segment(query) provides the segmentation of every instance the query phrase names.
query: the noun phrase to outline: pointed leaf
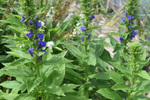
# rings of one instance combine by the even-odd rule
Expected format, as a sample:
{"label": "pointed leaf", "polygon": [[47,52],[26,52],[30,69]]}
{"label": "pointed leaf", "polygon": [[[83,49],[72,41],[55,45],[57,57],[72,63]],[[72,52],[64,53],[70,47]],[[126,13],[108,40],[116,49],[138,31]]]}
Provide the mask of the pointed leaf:
{"label": "pointed leaf", "polygon": [[63,97],[60,99],[58,100],[90,100],[83,97],[76,96],[72,95],[68,95],[64,97]]}
{"label": "pointed leaf", "polygon": [[116,82],[124,82],[124,81],[121,75],[116,72],[112,70],[107,70],[108,73],[112,79]]}
{"label": "pointed leaf", "polygon": [[43,80],[44,79],[37,77],[39,78],[34,79],[36,78],[33,77],[29,78],[27,80],[27,88],[29,93],[33,91],[35,87],[36,88]]}
{"label": "pointed leaf", "polygon": [[117,83],[112,87],[112,89],[117,90],[126,90],[130,89],[130,87],[124,83],[119,83],[121,82]]}
{"label": "pointed leaf", "polygon": [[52,85],[48,87],[44,87],[45,92],[48,94],[51,93],[49,94],[54,94],[60,96],[65,96],[64,92],[62,90],[59,86]]}
{"label": "pointed leaf", "polygon": [[104,88],[102,89],[98,89],[100,90],[96,91],[105,97],[112,100],[122,100],[122,99],[119,95],[119,94],[112,90],[108,88]]}
{"label": "pointed leaf", "polygon": [[143,78],[149,80],[150,80],[150,77],[148,73],[144,70],[143,70],[139,72],[138,75]]}
{"label": "pointed leaf", "polygon": [[2,83],[1,82],[0,86],[2,86],[6,88],[12,88],[10,89],[14,88],[17,88],[21,86],[21,83],[17,81],[6,81]]}

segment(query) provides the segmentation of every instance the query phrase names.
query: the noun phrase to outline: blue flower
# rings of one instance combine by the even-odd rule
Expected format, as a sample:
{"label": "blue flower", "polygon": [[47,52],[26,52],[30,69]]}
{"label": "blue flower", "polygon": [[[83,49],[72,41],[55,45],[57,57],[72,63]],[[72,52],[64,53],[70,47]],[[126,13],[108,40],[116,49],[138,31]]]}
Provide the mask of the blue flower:
{"label": "blue flower", "polygon": [[128,19],[131,20],[131,15],[128,15]]}
{"label": "blue flower", "polygon": [[[42,52],[46,52],[44,54],[48,53],[46,51],[41,49]],[[40,61],[42,58],[42,54],[39,58]]]}
{"label": "blue flower", "polygon": [[84,36],[83,36],[79,38],[82,39],[80,40],[84,41]]}
{"label": "blue flower", "polygon": [[24,16],[24,14],[23,13],[19,13],[19,15]]}
{"label": "blue flower", "polygon": [[40,34],[37,34],[35,38],[36,39],[40,39],[42,41],[44,37],[44,33]]}
{"label": "blue flower", "polygon": [[122,17],[122,21],[125,21],[126,19],[126,17]]}
{"label": "blue flower", "polygon": [[93,14],[90,18],[90,20],[93,20],[95,17]]}
{"label": "blue flower", "polygon": [[26,19],[23,17],[21,17],[21,20],[19,21],[24,22]]}
{"label": "blue flower", "polygon": [[135,36],[138,34],[134,31],[133,30],[131,34],[133,35],[129,38],[131,39],[136,37]]}
{"label": "blue flower", "polygon": [[128,15],[126,11],[125,13],[126,17]]}
{"label": "blue flower", "polygon": [[48,53],[46,51],[41,49],[42,52],[46,52],[44,54]]}
{"label": "blue flower", "polygon": [[82,21],[82,23],[86,23],[86,21]]}
{"label": "blue flower", "polygon": [[38,21],[36,23],[36,29],[38,29],[38,28],[42,27],[42,23]]}
{"label": "blue flower", "polygon": [[29,21],[30,25],[34,24],[33,23],[33,22],[30,18]]}
{"label": "blue flower", "polygon": [[29,39],[33,34],[31,30],[30,33],[24,35],[28,36]]}
{"label": "blue flower", "polygon": [[87,29],[83,26],[81,26],[80,29],[81,31],[85,31]]}
{"label": "blue flower", "polygon": [[119,40],[122,42],[124,41],[122,40],[124,40],[122,36],[121,35]]}
{"label": "blue flower", "polygon": [[33,57],[34,57],[33,54],[33,52],[34,48],[31,49],[30,47],[28,50],[28,53]]}
{"label": "blue flower", "polygon": [[39,58],[40,61],[42,58],[42,54]]}
{"label": "blue flower", "polygon": [[42,41],[38,41],[38,45],[39,45],[38,49],[39,49],[46,46],[46,42]]}
{"label": "blue flower", "polygon": [[130,25],[127,26],[130,27],[131,29],[134,28]]}
{"label": "blue flower", "polygon": [[88,37],[88,40],[90,38],[91,34],[89,33],[87,33]]}
{"label": "blue flower", "polygon": [[134,16],[128,15],[128,19],[130,20],[134,19]]}

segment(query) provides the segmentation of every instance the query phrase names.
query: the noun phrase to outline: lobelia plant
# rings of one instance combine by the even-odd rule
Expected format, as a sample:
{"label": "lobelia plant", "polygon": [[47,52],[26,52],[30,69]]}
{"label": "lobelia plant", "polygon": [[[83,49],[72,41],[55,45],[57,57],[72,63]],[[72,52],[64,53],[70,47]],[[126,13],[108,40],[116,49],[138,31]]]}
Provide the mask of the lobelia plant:
{"label": "lobelia plant", "polygon": [[[10,14],[6,16],[8,20],[0,20],[0,22],[6,23],[10,24],[8,26],[14,35],[6,35],[2,36],[8,39],[6,47],[8,47],[11,51],[7,52],[8,56],[13,56],[15,60],[9,63],[2,63],[5,67],[0,70],[0,76],[6,75],[10,78],[9,81],[2,80],[0,84],[0,100],[72,100],[70,99],[77,100],[124,100],[122,99],[131,100],[135,100],[148,99],[145,95],[150,89],[150,77],[148,73],[141,69],[149,62],[150,58],[146,59],[146,51],[142,48],[145,48],[138,42],[132,42],[132,40],[137,34],[135,30],[139,27],[134,25],[133,21],[137,19],[137,9],[139,4],[139,0],[127,0],[126,2],[125,17],[122,18],[122,24],[123,28],[126,28],[125,32],[120,36],[120,43],[112,37],[114,36],[108,35],[111,44],[106,43],[104,38],[97,38],[93,29],[100,28],[98,27],[94,27],[92,21],[95,17],[93,13],[93,5],[94,1],[90,0],[81,0],[82,12],[83,17],[75,16],[72,23],[70,22],[72,21],[71,16],[62,21],[59,15],[63,15],[67,10],[65,6],[69,7],[69,6],[73,0],[67,1],[61,9],[59,8],[65,0],[59,0],[56,7],[51,7],[51,11],[47,13],[46,22],[44,26],[42,20],[46,20],[42,13],[47,11],[50,4],[45,5],[44,2],[49,2],[42,0],[37,1],[33,0],[20,0],[20,6],[21,10],[19,15]],[[75,28],[81,33],[75,35],[76,37],[69,41],[65,41],[65,39],[73,28]],[[105,47],[113,47],[115,55],[112,57]],[[52,17],[54,13],[59,18]],[[35,5],[35,2],[40,2],[41,4]],[[75,25],[80,22],[80,25]],[[110,65],[113,66],[110,70]],[[63,9],[64,11],[59,14]],[[42,9],[38,8],[42,7]]]}
{"label": "lobelia plant", "polygon": [[[128,54],[126,54],[122,53],[120,57],[116,58],[116,54],[115,57],[114,56],[113,61],[111,61],[108,63],[114,67],[114,70],[107,70],[108,73],[112,79],[116,83],[110,88],[113,90],[117,92],[117,97],[114,97],[113,100],[122,100],[123,98],[127,100],[136,100],[142,98],[147,98],[144,94],[148,92],[149,92],[149,90],[147,86],[150,85],[150,81],[149,83],[150,78],[149,74],[144,70],[141,69],[149,62],[149,59],[146,59],[146,53],[142,46],[138,42],[134,42],[130,44],[129,43],[127,48],[128,50]],[[116,94],[112,91],[111,93],[109,90],[107,90],[101,91],[104,89],[102,89],[97,92],[102,93],[103,96],[105,96],[110,99],[111,97],[112,96],[108,96],[108,92],[110,92],[110,94]],[[105,93],[103,92],[105,91]],[[122,97],[119,97],[120,96]]]}
{"label": "lobelia plant", "polygon": [[[138,34],[134,31],[139,28],[137,27],[139,26],[133,26],[134,24],[133,20],[134,21],[137,17],[137,9],[139,5],[140,0],[133,0],[131,1],[127,0],[126,3],[126,10],[125,17],[122,17],[123,25],[124,28],[126,28],[126,32],[121,35],[120,38],[121,44],[119,44],[112,40],[111,44],[113,45],[115,44],[114,48],[115,47],[113,52],[116,53],[112,59],[110,60],[104,60],[112,66],[115,68],[112,70],[107,70],[107,72],[112,80],[115,82],[113,83],[112,81],[111,87],[110,89],[106,88],[99,89],[97,92],[109,99],[116,100],[120,100],[124,99],[129,100],[136,100],[142,98],[147,98],[144,94],[150,91],[144,87],[147,87],[150,83],[149,84],[150,77],[148,73],[146,71],[142,70],[143,66],[145,66],[149,61],[149,59],[146,59],[146,53],[142,46],[137,42],[134,42],[130,44],[131,40]],[[109,39],[113,39],[112,37]]]}
{"label": "lobelia plant", "polygon": [[[52,55],[50,51],[53,44],[48,43],[48,48],[49,46],[50,50],[46,48],[46,42],[44,42],[44,34],[42,28],[42,24],[39,19],[40,19],[36,14],[36,8],[35,10],[34,0],[20,0],[21,7],[23,13],[20,13],[21,17],[20,23],[18,19],[18,21],[12,22],[10,26],[12,30],[16,29],[15,30],[14,32],[18,34],[14,37],[8,36],[4,36],[10,39],[14,44],[15,45],[8,45],[11,50],[8,54],[13,56],[17,59],[10,63],[4,63],[2,64],[6,66],[0,70],[0,76],[4,75],[8,75],[12,77],[12,81],[4,81],[4,82],[0,84],[3,88],[3,91],[0,91],[1,96],[0,97],[1,99],[12,100],[52,100],[59,99],[60,97],[65,95],[63,90],[67,89],[65,88],[67,87],[62,87],[60,86],[64,78],[65,74],[65,63],[67,63],[71,62],[71,61],[64,58],[66,52],[63,52],[58,55]],[[12,16],[14,15],[10,15],[8,16]],[[20,26],[18,24],[19,22]]]}
{"label": "lobelia plant", "polygon": [[[137,35],[136,30],[140,28],[138,26],[134,26],[137,24],[135,24],[135,20],[138,19],[138,10],[140,2],[140,0],[131,0],[133,1],[128,0],[126,1],[125,16],[123,17],[122,18],[123,23],[121,25],[126,28],[124,33],[120,36],[120,40],[123,45],[126,46],[126,44],[132,40]],[[124,53],[127,53],[127,51],[128,50],[124,49]]]}

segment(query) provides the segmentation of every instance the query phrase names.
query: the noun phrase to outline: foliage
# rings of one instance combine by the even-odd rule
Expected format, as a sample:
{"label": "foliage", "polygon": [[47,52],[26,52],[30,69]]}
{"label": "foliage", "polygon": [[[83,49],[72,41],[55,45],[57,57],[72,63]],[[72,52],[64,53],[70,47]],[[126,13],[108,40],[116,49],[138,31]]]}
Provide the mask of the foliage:
{"label": "foliage", "polygon": [[[122,99],[131,100],[147,100],[146,93],[150,92],[150,74],[142,68],[149,63],[150,58],[147,57],[147,53],[142,43],[134,40],[139,33],[134,30],[140,30],[140,28],[132,22],[139,19],[137,11],[140,4],[139,0],[126,0],[125,16],[120,24],[121,30],[124,29],[123,34],[119,33],[114,33],[110,34],[106,37],[97,38],[94,30],[102,27],[94,26],[93,20],[96,18],[93,7],[96,0],[80,0],[82,10],[81,13],[82,17],[76,13],[71,16],[64,19],[65,13],[70,4],[76,0],[61,0],[49,2],[46,0],[19,0],[19,9],[16,5],[16,12],[12,12],[8,14],[5,14],[6,19],[0,20],[0,22],[7,27],[0,29],[2,42],[5,48],[1,48],[8,54],[2,55],[1,51],[0,60],[4,67],[0,69],[0,100],[71,100],[69,99],[78,100],[124,100]],[[114,49],[114,55],[113,57],[105,47],[110,47]],[[120,35],[120,42],[115,39],[111,34]],[[105,40],[106,38],[110,38],[110,44]],[[146,44],[150,44],[148,40]],[[56,6],[52,5],[56,3]],[[109,69],[111,65],[112,69]]]}

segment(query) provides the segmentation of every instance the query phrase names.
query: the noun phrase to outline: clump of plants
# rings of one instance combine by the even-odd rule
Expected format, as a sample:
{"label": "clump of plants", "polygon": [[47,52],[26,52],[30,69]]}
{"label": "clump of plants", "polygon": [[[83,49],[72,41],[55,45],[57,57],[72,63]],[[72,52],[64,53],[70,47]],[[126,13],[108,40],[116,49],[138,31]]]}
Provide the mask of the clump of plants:
{"label": "clump of plants", "polygon": [[[150,78],[149,73],[142,69],[148,63],[150,58],[146,59],[147,53],[142,44],[133,40],[138,34],[138,26],[136,26],[134,21],[138,18],[137,11],[140,3],[139,0],[127,0],[126,3],[125,15],[122,19],[121,26],[125,29],[121,34],[115,33],[120,36],[119,42],[110,35],[107,36],[110,40],[110,44],[105,41],[105,38],[100,38],[96,37],[94,29],[101,28],[99,27],[95,27],[92,22],[96,17],[93,11],[93,0],[80,0],[82,17],[75,14],[73,17],[63,21],[60,14],[63,16],[63,12],[66,12],[65,6],[69,5],[76,0],[68,1],[67,0],[61,10],[60,8],[64,1],[58,1],[56,8],[53,4],[49,4],[48,1],[40,0],[40,4],[36,5],[36,0],[20,0],[19,2],[21,10],[16,14],[6,14],[7,20],[0,20],[1,22],[9,24],[7,26],[13,34],[2,35],[4,36],[1,38],[7,38],[6,46],[10,49],[10,51],[6,51],[8,56],[10,55],[15,58],[11,62],[3,63],[4,68],[0,68],[0,77],[8,77],[8,79],[0,80],[0,100],[68,100],[72,99],[77,100],[124,100],[122,99],[131,100],[144,100],[148,99],[145,94],[149,92]],[[105,47],[113,47],[115,55],[112,57]],[[66,39],[73,31],[71,30],[75,30],[79,33],[71,37],[71,39]],[[46,10],[49,6],[50,11]],[[112,65],[112,69],[108,68]],[[57,11],[63,11],[60,13]]]}

